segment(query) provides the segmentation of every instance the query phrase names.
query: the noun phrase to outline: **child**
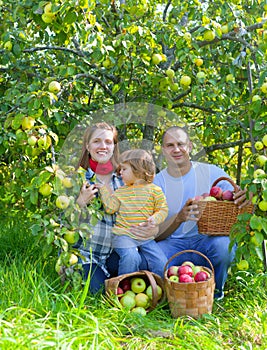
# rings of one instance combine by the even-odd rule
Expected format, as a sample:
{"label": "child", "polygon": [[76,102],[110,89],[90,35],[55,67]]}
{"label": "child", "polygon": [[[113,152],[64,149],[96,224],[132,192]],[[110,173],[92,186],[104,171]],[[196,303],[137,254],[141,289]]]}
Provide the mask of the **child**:
{"label": "child", "polygon": [[113,228],[112,246],[120,257],[118,275],[138,271],[141,260],[140,252],[145,256],[149,270],[163,277],[164,269],[167,259],[154,240],[150,239],[144,240],[137,239],[129,230],[132,225],[137,225],[146,221],[157,225],[163,222],[166,218],[168,213],[168,209],[165,197],[161,189],[152,183],[155,175],[155,165],[152,156],[144,150],[138,149],[123,152],[120,158],[120,174],[125,185],[119,188],[112,194],[106,186],[98,186],[100,191],[101,197],[105,210],[108,214],[117,213],[116,222]]}

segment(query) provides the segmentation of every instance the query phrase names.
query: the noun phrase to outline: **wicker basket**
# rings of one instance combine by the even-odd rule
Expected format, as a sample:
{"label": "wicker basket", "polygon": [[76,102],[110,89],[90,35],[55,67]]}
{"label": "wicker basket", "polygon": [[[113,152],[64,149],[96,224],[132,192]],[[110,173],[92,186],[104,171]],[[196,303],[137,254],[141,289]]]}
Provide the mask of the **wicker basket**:
{"label": "wicker basket", "polygon": [[[211,313],[212,311],[214,296],[215,285],[214,274],[214,269],[210,261],[206,256],[199,252],[194,250],[184,250],[172,256],[167,262],[164,269],[164,284],[169,305],[171,311],[172,317],[177,318],[186,315],[190,316],[194,318],[198,318],[205,314]],[[207,271],[211,276],[208,280],[201,282],[182,283],[176,282],[171,281],[167,276],[167,272],[169,263],[176,257],[184,253],[189,253],[194,253],[200,255],[206,259],[210,265],[211,269],[204,267],[203,266],[203,270]]]}
{"label": "wicker basket", "polygon": [[[251,213],[253,210],[253,205],[249,204],[239,210],[238,206],[232,201],[225,201],[221,200],[213,201],[203,201],[193,201],[193,203],[198,205],[201,216],[198,222],[198,227],[199,233],[215,236],[229,235],[232,226],[237,220],[238,215],[246,212]],[[219,182],[223,180],[230,182],[233,187],[235,193],[239,190],[238,186],[229,178],[225,177],[220,177],[214,182],[212,186],[214,186]]]}
{"label": "wicker basket", "polygon": [[[114,296],[121,281],[125,279],[130,279],[134,277],[140,277],[144,279],[148,288],[150,284],[152,288],[152,299],[150,307],[147,310],[148,312],[155,308],[157,305],[163,303],[166,299],[166,294],[164,288],[164,283],[161,277],[158,275],[149,271],[145,270],[140,270],[140,271],[122,275],[105,280],[105,291],[107,296],[110,297]],[[162,295],[160,299],[158,297],[157,285],[159,285],[162,289]]]}

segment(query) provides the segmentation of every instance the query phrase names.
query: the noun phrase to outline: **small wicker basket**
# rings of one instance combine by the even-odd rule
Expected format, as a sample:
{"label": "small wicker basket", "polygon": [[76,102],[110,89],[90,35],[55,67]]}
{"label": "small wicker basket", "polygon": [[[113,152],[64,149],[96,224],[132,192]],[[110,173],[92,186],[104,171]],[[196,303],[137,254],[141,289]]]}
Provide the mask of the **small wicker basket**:
{"label": "small wicker basket", "polygon": [[[180,252],[173,255],[167,262],[164,269],[164,284],[169,305],[171,311],[172,317],[176,318],[187,315],[195,318],[199,318],[204,314],[208,314],[212,312],[214,297],[215,284],[214,275],[214,269],[212,264],[208,258],[203,254],[197,251],[193,250],[185,250]],[[180,255],[188,252],[197,254],[201,256],[207,260],[210,265],[211,269],[204,267],[202,268],[210,274],[210,278],[207,280],[202,282],[180,283],[171,281],[167,276],[167,272],[169,263],[176,257]]]}
{"label": "small wicker basket", "polygon": [[[193,203],[198,205],[201,216],[198,222],[198,227],[199,233],[204,234],[215,236],[220,236],[229,235],[232,226],[237,220],[237,215],[247,212],[252,213],[253,209],[253,205],[249,204],[239,210],[238,206],[232,201],[225,201],[221,200],[211,201],[203,201],[193,201]],[[224,177],[220,177],[213,183],[212,187],[216,185],[219,182],[224,180],[229,182],[233,187],[235,193],[239,190],[238,186],[230,178]]]}
{"label": "small wicker basket", "polygon": [[[147,287],[151,284],[152,290],[152,299],[150,307],[147,310],[148,312],[152,310],[159,304],[163,303],[166,299],[166,294],[164,288],[164,283],[162,278],[158,275],[149,271],[145,270],[140,270],[140,271],[122,275],[105,280],[105,291],[107,296],[110,297],[116,295],[117,288],[119,287],[120,282],[124,280],[125,279],[130,279],[136,277],[141,277],[145,280]],[[162,295],[159,300],[158,296],[157,285],[161,287],[162,291]]]}

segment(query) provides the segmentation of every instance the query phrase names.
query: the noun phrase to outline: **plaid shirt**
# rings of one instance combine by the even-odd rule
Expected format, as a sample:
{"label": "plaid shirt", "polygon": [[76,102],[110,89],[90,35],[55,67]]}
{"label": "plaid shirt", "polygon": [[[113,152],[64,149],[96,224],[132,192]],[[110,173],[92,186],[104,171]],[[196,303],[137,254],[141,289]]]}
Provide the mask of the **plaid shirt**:
{"label": "plaid shirt", "polygon": [[[99,220],[95,226],[92,226],[92,231],[93,233],[91,238],[85,242],[81,242],[77,247],[80,253],[84,258],[82,260],[82,264],[95,263],[103,270],[105,274],[109,277],[109,274],[106,267],[106,259],[110,256],[112,249],[111,244],[112,232],[112,228],[115,222],[116,217],[115,214],[111,215],[104,213],[103,217],[101,221]],[[114,191],[119,187],[123,185],[122,179],[115,174],[113,174],[111,180],[111,186]],[[85,175],[86,179],[90,184],[94,183],[93,178],[96,175],[89,167]]]}

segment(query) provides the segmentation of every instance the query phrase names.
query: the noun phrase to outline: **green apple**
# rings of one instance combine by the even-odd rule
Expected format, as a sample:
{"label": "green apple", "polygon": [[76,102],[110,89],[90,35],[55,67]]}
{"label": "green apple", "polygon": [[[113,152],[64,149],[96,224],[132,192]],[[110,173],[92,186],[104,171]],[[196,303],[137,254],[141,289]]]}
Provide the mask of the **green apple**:
{"label": "green apple", "polygon": [[173,282],[177,282],[178,284],[179,280],[179,277],[174,275],[173,275],[169,277],[169,280]]}
{"label": "green apple", "polygon": [[64,195],[61,195],[57,197],[56,202],[56,206],[60,209],[65,209],[69,206],[70,202],[70,201],[69,197],[68,197]]}
{"label": "green apple", "polygon": [[262,139],[262,142],[266,148],[267,146],[267,134],[265,135],[264,135]]}
{"label": "green apple", "polygon": [[51,81],[49,84],[48,89],[50,92],[57,94],[61,89],[61,86],[59,82],[55,81]]}
{"label": "green apple", "polygon": [[143,292],[146,288],[146,284],[144,280],[145,279],[143,279],[139,277],[136,277],[131,280],[131,290],[135,293],[139,293]]}
{"label": "green apple", "polygon": [[233,74],[228,74],[226,77],[226,82],[233,82],[235,80]]}
{"label": "green apple", "polygon": [[247,270],[249,268],[249,264],[248,264],[247,260],[240,260],[237,264],[237,268],[240,270]]}
{"label": "green apple", "polygon": [[195,276],[197,272],[202,271],[202,267],[200,266],[193,266],[192,268],[193,272],[193,276]]}
{"label": "green apple", "polygon": [[27,141],[30,146],[35,146],[35,144],[36,144],[38,139],[33,135],[29,137]]}
{"label": "green apple", "polygon": [[39,189],[39,193],[43,195],[45,197],[49,196],[51,195],[53,190],[52,186],[47,183],[45,184],[43,184]]}
{"label": "green apple", "polygon": [[199,71],[196,76],[198,77],[196,78],[200,79],[198,80],[205,79],[206,76],[204,72],[203,71]]}
{"label": "green apple", "polygon": [[73,186],[73,184],[71,178],[67,177],[66,177],[64,179],[63,177],[62,183],[65,188],[72,188]]}
{"label": "green apple", "polygon": [[102,62],[102,66],[105,68],[107,68],[111,67],[112,63],[110,59],[108,58],[107,58]]}
{"label": "green apple", "polygon": [[124,294],[126,295],[129,295],[133,297],[135,297],[136,294],[131,290],[127,290],[127,292],[126,290]]}
{"label": "green apple", "polygon": [[152,62],[154,65],[158,65],[162,60],[162,56],[159,54],[153,54],[152,57]]}
{"label": "green apple", "polygon": [[218,200],[214,197],[212,196],[208,196],[204,198],[203,201],[216,201]]}
{"label": "green apple", "polygon": [[214,31],[212,30],[207,30],[204,32],[204,36],[203,36],[205,41],[211,41],[215,39],[215,35],[216,36]]}
{"label": "green apple", "polygon": [[51,13],[52,11],[52,3],[50,2],[48,3],[44,6],[44,13],[47,14]]}
{"label": "green apple", "polygon": [[264,83],[263,83],[261,87],[261,91],[265,94],[267,94],[267,82],[266,82]]}
{"label": "green apple", "polygon": [[76,255],[73,253],[71,253],[69,260],[69,265],[71,266],[77,263],[78,263],[78,259],[77,255]]}
{"label": "green apple", "polygon": [[199,58],[196,58],[198,59],[194,59],[196,60],[194,61],[197,67],[199,67],[203,65],[203,59]]}
{"label": "green apple", "polygon": [[[151,299],[152,301],[153,296],[153,292],[151,284],[150,286],[148,286],[146,290],[146,294],[148,295],[149,299]],[[157,289],[158,299],[159,301],[162,296],[162,288],[158,285],[156,287]]]}
{"label": "green apple", "polygon": [[74,231],[68,231],[64,234],[64,238],[69,244],[73,244],[76,243],[79,239],[79,233]]}
{"label": "green apple", "polygon": [[149,305],[149,298],[147,294],[141,292],[141,293],[136,294],[135,297],[135,302],[137,307],[142,307],[146,309]]}
{"label": "green apple", "polygon": [[183,36],[183,37],[186,41],[190,41],[192,37],[190,32],[186,32]]}
{"label": "green apple", "polygon": [[52,23],[55,19],[55,14],[53,13],[43,13],[41,17],[44,23],[48,24]]}
{"label": "green apple", "polygon": [[253,174],[254,179],[256,179],[261,176],[265,175],[265,173],[263,169],[256,169]]}
{"label": "green apple", "polygon": [[120,298],[120,302],[123,307],[128,310],[130,310],[134,308],[136,306],[135,297],[134,297],[130,295],[124,295]]}
{"label": "green apple", "polygon": [[5,41],[4,47],[6,50],[11,51],[13,46],[13,45],[11,41],[7,41],[6,43]]}
{"label": "green apple", "polygon": [[263,143],[261,141],[257,141],[256,143],[255,141],[255,149],[258,151],[263,149],[264,147]]}
{"label": "green apple", "polygon": [[35,119],[31,117],[25,116],[22,120],[22,121],[21,125],[23,130],[27,130],[32,129],[35,123]]}
{"label": "green apple", "polygon": [[188,87],[191,83],[191,78],[189,76],[185,75],[183,75],[180,80],[180,85],[184,87]]}
{"label": "green apple", "polygon": [[261,101],[261,97],[258,95],[254,95],[252,98],[252,102]]}
{"label": "green apple", "polygon": [[179,89],[179,84],[178,83],[174,83],[170,85],[170,89],[175,92],[177,92]]}
{"label": "green apple", "polygon": [[261,166],[263,167],[267,160],[267,157],[263,155],[259,155],[257,158],[257,163]]}
{"label": "green apple", "polygon": [[165,73],[166,73],[167,76],[171,79],[173,79],[175,75],[174,69],[173,71],[170,67],[169,69],[167,69]]}
{"label": "green apple", "polygon": [[263,200],[259,202],[258,206],[261,211],[267,211],[267,201]]}
{"label": "green apple", "polygon": [[192,269],[195,265],[190,261],[184,261],[181,266],[190,266]]}
{"label": "green apple", "polygon": [[227,34],[229,31],[228,24],[224,24],[226,25],[221,26],[221,30],[222,34]]}
{"label": "green apple", "polygon": [[145,308],[141,307],[134,307],[131,311],[131,312],[142,315],[142,316],[146,316],[147,313]]}

